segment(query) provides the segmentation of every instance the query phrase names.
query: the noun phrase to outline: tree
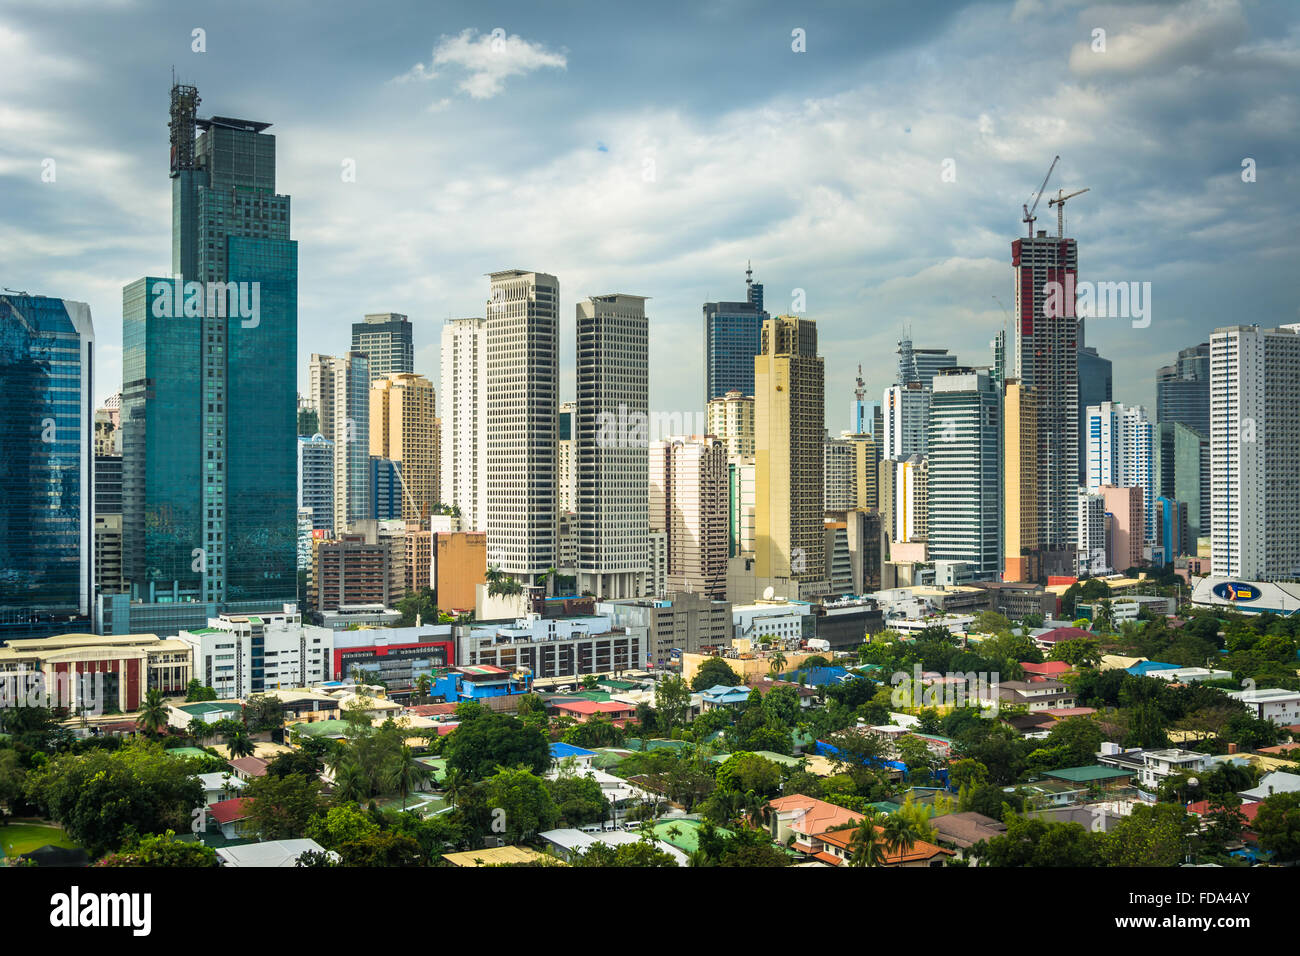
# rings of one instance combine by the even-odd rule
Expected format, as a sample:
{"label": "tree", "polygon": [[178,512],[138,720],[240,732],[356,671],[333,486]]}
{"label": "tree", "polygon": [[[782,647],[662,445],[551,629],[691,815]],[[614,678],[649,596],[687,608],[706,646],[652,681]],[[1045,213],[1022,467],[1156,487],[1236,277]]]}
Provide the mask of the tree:
{"label": "tree", "polygon": [[314,817],[310,820],[305,835],[327,849],[337,849],[345,843],[359,841],[379,831],[379,827],[369,814],[365,813],[354,803],[348,803],[330,808],[325,814]]}
{"label": "tree", "polygon": [[701,691],[717,685],[732,686],[739,686],[742,682],[740,677],[721,657],[711,657],[704,661],[699,667],[691,682],[691,689],[695,691]]}
{"label": "tree", "polygon": [[204,685],[197,678],[193,678],[187,686],[186,693],[186,702],[200,702],[216,700],[217,696],[215,689]]}
{"label": "tree", "polygon": [[[16,802],[23,798],[26,773],[18,752],[11,748],[0,750],[0,801],[11,813]],[[0,814],[0,821],[5,819],[4,814]]]}
{"label": "tree", "polygon": [[1189,855],[1190,839],[1196,825],[1181,804],[1164,803],[1152,805],[1137,804],[1130,815],[1120,819],[1106,835],[1103,844],[1103,857],[1109,866],[1176,866],[1184,862]]}
{"label": "tree", "polygon": [[417,618],[424,624],[435,623],[440,620],[438,606],[432,588],[425,586],[408,593],[396,602],[395,609],[402,613],[397,626],[404,627],[415,626]]}
{"label": "tree", "polygon": [[63,826],[73,840],[95,856],[120,847],[130,835],[190,829],[191,811],[203,803],[203,792],[190,761],[172,758],[156,743],[140,737],[114,751],[94,749],[83,754],[61,753],[27,774],[25,785],[26,798]]}
{"label": "tree", "polygon": [[1300,791],[1272,795],[1261,801],[1252,829],[1258,834],[1260,848],[1274,854],[1278,861],[1292,861],[1300,859]]}
{"label": "tree", "polygon": [[691,689],[682,678],[675,675],[668,675],[661,678],[655,688],[655,706],[665,732],[670,736],[675,728],[685,723],[691,707]]}
{"label": "tree", "polygon": [[426,865],[425,855],[419,843],[410,836],[390,831],[377,831],[341,844],[338,849],[341,860],[340,865],[347,867],[420,867]]}
{"label": "tree", "polygon": [[988,610],[978,612],[970,628],[968,633],[981,634],[998,634],[1009,633],[1012,629],[1012,625],[1009,619],[1000,613]]}
{"label": "tree", "polygon": [[655,842],[647,837],[632,843],[621,844],[615,847],[602,842],[593,843],[586,851],[574,854],[570,861],[571,866],[582,867],[653,867],[658,868],[678,866],[677,858],[656,846]]}
{"label": "tree", "polygon": [[321,797],[319,782],[300,775],[281,777],[266,775],[252,778],[241,793],[251,801],[246,805],[248,819],[262,840],[296,839],[303,836],[313,818],[324,811],[325,805]]}
{"label": "tree", "polygon": [[227,731],[224,738],[231,760],[253,755],[255,751],[255,746],[247,730],[242,726],[238,726]]}
{"label": "tree", "polygon": [[402,744],[399,752],[392,757],[385,771],[385,780],[391,789],[401,796],[403,801],[402,809],[405,810],[407,797],[432,777],[432,769],[417,759],[409,746]]}
{"label": "tree", "polygon": [[419,699],[427,702],[431,691],[432,683],[432,679],[428,673],[421,673],[416,680],[416,689]]}
{"label": "tree", "polygon": [[587,775],[580,776],[571,772],[563,772],[553,781],[547,781],[546,786],[550,790],[553,801],[563,821],[570,826],[580,826],[605,820],[610,814],[610,804],[600,785],[593,776]]}
{"label": "tree", "polygon": [[443,753],[450,771],[462,771],[471,779],[482,779],[490,775],[499,766],[523,766],[539,776],[548,769],[551,759],[548,740],[540,730],[528,727],[516,718],[501,714],[486,713],[460,725],[445,738]]}
{"label": "tree", "polygon": [[586,748],[601,747],[616,747],[623,743],[623,731],[606,717],[597,713],[584,722],[568,729],[562,736],[563,742]]}
{"label": "tree", "polygon": [[160,690],[150,689],[147,693],[145,699],[140,708],[138,722],[139,726],[149,735],[156,736],[168,725],[168,715],[167,706]]}
{"label": "tree", "polygon": [[1095,667],[1100,663],[1101,654],[1098,641],[1084,638],[1076,638],[1057,643],[1050,654],[1051,660],[1065,662],[1073,666],[1080,665]]}
{"label": "tree", "polygon": [[741,793],[752,792],[765,797],[774,796],[780,789],[782,769],[780,765],[757,754],[746,752],[741,752],[733,754],[718,767],[716,778],[718,789]]}
{"label": "tree", "polygon": [[774,679],[779,676],[787,662],[787,659],[783,652],[778,650],[770,659],[769,664],[769,672]]}
{"label": "tree", "polygon": [[853,867],[874,867],[883,865],[887,858],[887,849],[882,827],[883,815],[875,811],[870,811],[854,827],[849,843],[850,851],[849,865]]}
{"label": "tree", "polygon": [[1005,834],[977,843],[969,853],[981,866],[1002,867],[1094,867],[1102,863],[1101,850],[1103,835],[1090,832],[1078,823],[1056,823],[1009,813],[1005,819],[1007,829]]}
{"label": "tree", "polygon": [[522,765],[511,769],[501,768],[478,788],[474,805],[466,808],[467,816],[476,821],[480,832],[489,832],[500,835],[510,843],[516,843],[530,838],[538,832],[553,828],[559,816],[559,812],[544,781]]}
{"label": "tree", "polygon": [[522,593],[523,587],[518,581],[501,571],[498,567],[488,567],[486,574],[489,596],[514,596]]}
{"label": "tree", "polygon": [[177,839],[174,831],[168,830],[162,834],[129,838],[120,851],[106,855],[93,865],[100,867],[187,867],[194,868],[219,866],[215,850],[203,844],[183,842]]}

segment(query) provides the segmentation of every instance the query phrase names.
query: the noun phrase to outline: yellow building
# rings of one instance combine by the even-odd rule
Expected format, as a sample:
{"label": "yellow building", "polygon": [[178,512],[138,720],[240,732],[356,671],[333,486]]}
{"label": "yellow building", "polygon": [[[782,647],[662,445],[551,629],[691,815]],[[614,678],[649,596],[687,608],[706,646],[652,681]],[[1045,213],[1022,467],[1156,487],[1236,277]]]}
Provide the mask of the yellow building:
{"label": "yellow building", "polygon": [[403,487],[402,516],[405,521],[424,521],[439,499],[439,439],[435,389],[426,377],[409,373],[395,373],[371,382],[369,436],[371,455],[400,462],[401,483]]}
{"label": "yellow building", "polygon": [[761,339],[761,354],[755,356],[755,575],[761,579],[822,580],[825,576],[824,558],[823,459],[824,425],[824,361],[818,356],[816,322],[798,317],[782,316],[764,321]]}
{"label": "yellow building", "polygon": [[755,432],[755,398],[733,390],[720,397],[710,400],[708,404],[708,433],[722,440],[726,447],[726,454],[729,459],[750,457],[754,456]]}
{"label": "yellow building", "polygon": [[1003,472],[1004,490],[1004,531],[1005,567],[1003,580],[1007,582],[1036,581],[1039,575],[1037,556],[1040,548],[1038,502],[1038,411],[1034,391],[1013,379],[1007,381],[1004,394]]}

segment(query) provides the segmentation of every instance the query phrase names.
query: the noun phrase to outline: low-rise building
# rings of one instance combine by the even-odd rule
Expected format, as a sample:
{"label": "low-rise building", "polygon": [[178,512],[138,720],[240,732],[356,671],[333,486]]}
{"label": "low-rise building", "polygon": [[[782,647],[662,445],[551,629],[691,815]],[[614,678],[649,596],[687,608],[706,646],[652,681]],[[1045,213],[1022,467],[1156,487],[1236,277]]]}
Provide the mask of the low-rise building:
{"label": "low-rise building", "polygon": [[176,639],[161,639],[152,634],[105,636],[86,634],[69,634],[55,637],[11,640],[0,651],[0,707],[41,706],[80,708],[91,714],[137,711],[149,690],[157,690],[168,696],[183,693],[193,675],[191,647]]}
{"label": "low-rise building", "polygon": [[299,688],[331,678],[334,633],[327,628],[304,624],[294,605],[285,605],[284,612],[255,615],[223,614],[208,621],[208,627],[180,632],[179,639],[192,650],[195,677],[223,698],[240,698],[278,688]]}
{"label": "low-rise building", "polygon": [[1276,688],[1258,688],[1229,693],[1229,696],[1242,702],[1260,719],[1284,726],[1300,723],[1300,692]]}
{"label": "low-rise building", "polygon": [[614,625],[608,615],[551,619],[530,614],[518,620],[455,625],[457,660],[461,666],[488,664],[511,670],[527,670],[534,680],[577,677],[588,674],[609,674],[640,668],[646,660],[646,628]]}

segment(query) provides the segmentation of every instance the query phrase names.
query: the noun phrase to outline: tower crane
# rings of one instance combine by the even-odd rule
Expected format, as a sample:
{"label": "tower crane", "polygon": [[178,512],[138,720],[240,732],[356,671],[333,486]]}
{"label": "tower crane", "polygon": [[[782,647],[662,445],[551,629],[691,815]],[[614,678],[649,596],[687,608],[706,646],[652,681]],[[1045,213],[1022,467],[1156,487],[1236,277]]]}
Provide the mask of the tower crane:
{"label": "tower crane", "polygon": [[1036,220],[1034,213],[1049,179],[1060,157],[1057,155],[1054,159],[1036,195],[1032,207],[1026,204],[1021,207],[1024,209],[1024,217],[1022,221],[1028,224],[1028,237],[1033,239],[1033,224]]}
{"label": "tower crane", "polygon": [[1058,196],[1049,199],[1049,208],[1054,205],[1057,207],[1058,225],[1058,238],[1063,238],[1063,210],[1065,201],[1086,192],[1090,191],[1090,186],[1065,195],[1062,189],[1058,189]]}

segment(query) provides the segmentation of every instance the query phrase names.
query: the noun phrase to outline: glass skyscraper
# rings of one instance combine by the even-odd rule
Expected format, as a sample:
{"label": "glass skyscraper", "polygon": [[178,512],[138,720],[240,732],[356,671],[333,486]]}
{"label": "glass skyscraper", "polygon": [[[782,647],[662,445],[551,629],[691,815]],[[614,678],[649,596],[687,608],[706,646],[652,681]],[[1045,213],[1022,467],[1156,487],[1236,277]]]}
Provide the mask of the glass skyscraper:
{"label": "glass skyscraper", "polygon": [[734,390],[746,396],[754,396],[754,357],[761,353],[761,337],[763,322],[769,317],[763,308],[763,285],[752,281],[752,270],[746,269],[747,298],[745,302],[706,302],[703,307],[705,326],[706,393],[705,404]]}
{"label": "glass skyscraper", "polygon": [[296,601],[297,458],[296,454],[297,246],[289,237],[289,197],[275,192],[275,137],[264,132],[270,124],[222,117],[197,119],[198,94],[191,86],[172,89],[171,122],[173,209],[172,278],[145,278],[125,286],[123,305],[123,501],[124,573],[137,597],[147,600],[201,600],[248,608]]}
{"label": "glass skyscraper", "polygon": [[88,305],[45,296],[0,295],[0,392],[6,400],[5,414],[0,417],[0,640],[41,636],[67,630],[67,623],[89,616],[93,575],[93,329]]}

